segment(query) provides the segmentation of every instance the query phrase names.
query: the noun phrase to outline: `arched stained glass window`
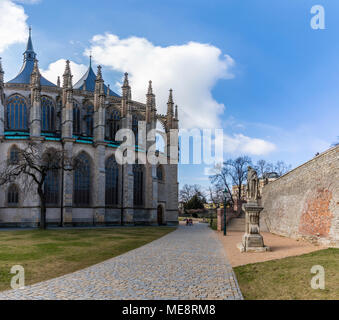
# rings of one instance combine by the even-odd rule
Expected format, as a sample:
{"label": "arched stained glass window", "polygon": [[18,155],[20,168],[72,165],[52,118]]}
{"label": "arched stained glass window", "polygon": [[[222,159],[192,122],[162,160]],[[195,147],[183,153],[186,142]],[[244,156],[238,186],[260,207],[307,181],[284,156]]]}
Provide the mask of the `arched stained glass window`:
{"label": "arched stained glass window", "polygon": [[86,154],[82,153],[78,156],[79,164],[80,164],[74,171],[74,204],[77,206],[84,206],[90,204],[90,185],[91,181],[90,177],[91,175],[90,160]]}
{"label": "arched stained glass window", "polygon": [[133,114],[132,121],[132,129],[135,136],[135,144],[138,145],[138,117],[134,115]]}
{"label": "arched stained glass window", "polygon": [[17,186],[13,184],[8,189],[7,197],[8,205],[17,205],[19,202],[19,191]]}
{"label": "arched stained glass window", "polygon": [[41,107],[42,111],[41,115],[42,121],[42,131],[48,132],[52,132],[55,131],[55,108],[52,100],[46,97],[42,97],[41,100]]}
{"label": "arched stained glass window", "polygon": [[138,206],[143,205],[143,174],[143,165],[138,164],[134,164],[136,165],[133,165],[134,187],[134,194],[133,198],[134,202],[134,205]]}
{"label": "arched stained glass window", "polygon": [[7,129],[12,130],[18,130],[23,131],[28,130],[28,123],[27,125],[28,120],[27,107],[25,99],[22,96],[16,95],[9,97],[7,104]]}
{"label": "arched stained glass window", "polygon": [[9,163],[12,165],[17,164],[19,160],[19,150],[16,146],[12,146],[14,147],[11,147],[9,155]]}
{"label": "arched stained glass window", "polygon": [[105,197],[106,205],[116,205],[119,203],[118,198],[118,186],[119,172],[119,168],[117,163],[114,157],[112,155],[106,162],[105,171],[106,169],[106,178],[105,193]]}
{"label": "arched stained glass window", "polygon": [[158,165],[157,168],[157,173],[156,171],[157,175],[157,179],[160,181],[164,180],[163,179],[163,167],[160,165]]}
{"label": "arched stained glass window", "polygon": [[115,138],[116,134],[120,128],[120,115],[119,111],[115,110],[111,113],[111,114],[107,121],[108,121],[108,132],[107,136],[109,140],[115,141]]}
{"label": "arched stained glass window", "polygon": [[45,193],[46,197],[46,204],[51,205],[58,205],[59,201],[59,170],[51,170],[49,171],[48,171],[45,179],[44,188]]}
{"label": "arched stained glass window", "polygon": [[87,108],[87,112],[85,116],[86,126],[86,135],[89,136],[93,136],[93,121],[94,107],[92,106],[88,106]]}
{"label": "arched stained glass window", "polygon": [[78,135],[82,134],[81,133],[81,114],[80,109],[77,103],[75,101],[73,104],[73,134]]}

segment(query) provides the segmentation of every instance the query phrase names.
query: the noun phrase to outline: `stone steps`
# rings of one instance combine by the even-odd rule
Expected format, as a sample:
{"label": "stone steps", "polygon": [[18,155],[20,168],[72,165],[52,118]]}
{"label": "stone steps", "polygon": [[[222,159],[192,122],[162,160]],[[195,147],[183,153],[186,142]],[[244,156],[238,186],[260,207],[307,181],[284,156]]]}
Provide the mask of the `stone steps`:
{"label": "stone steps", "polygon": [[230,220],[227,226],[227,229],[230,231],[241,231],[245,232],[245,217],[241,217],[239,218],[234,218]]}

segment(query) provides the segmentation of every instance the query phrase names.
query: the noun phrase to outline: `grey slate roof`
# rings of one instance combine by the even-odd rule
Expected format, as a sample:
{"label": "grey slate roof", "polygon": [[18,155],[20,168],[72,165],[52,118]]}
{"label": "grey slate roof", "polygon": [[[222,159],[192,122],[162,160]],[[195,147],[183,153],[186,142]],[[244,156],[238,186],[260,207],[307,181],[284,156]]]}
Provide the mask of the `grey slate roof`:
{"label": "grey slate roof", "polygon": [[[86,91],[93,92],[95,91],[95,86],[96,76],[92,68],[91,63],[89,67],[89,68],[82,78],[73,86],[73,88],[79,90],[83,90],[84,88],[84,82],[86,86]],[[120,97],[119,95],[114,92],[110,89],[110,95],[113,96]],[[108,89],[106,85],[104,85],[105,94],[106,92],[107,94],[107,89]]]}
{"label": "grey slate roof", "polygon": [[[29,35],[26,50],[24,53],[24,60],[23,65],[18,75],[13,79],[7,82],[7,83],[12,84],[30,84],[30,80],[31,74],[33,70],[34,64],[34,62],[36,58],[36,54],[34,51],[31,36],[31,29]],[[43,86],[51,86],[56,87],[56,85],[46,79],[42,76],[41,77],[40,84]]]}

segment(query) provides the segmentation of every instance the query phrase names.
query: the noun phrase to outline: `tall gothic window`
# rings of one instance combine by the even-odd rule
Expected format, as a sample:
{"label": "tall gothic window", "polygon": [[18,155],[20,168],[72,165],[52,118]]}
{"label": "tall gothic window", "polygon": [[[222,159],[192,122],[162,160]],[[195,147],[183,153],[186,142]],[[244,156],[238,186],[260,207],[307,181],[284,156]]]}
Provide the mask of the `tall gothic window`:
{"label": "tall gothic window", "polygon": [[105,197],[106,205],[117,205],[118,203],[118,186],[119,170],[118,165],[114,157],[112,155],[106,162],[105,171],[106,169],[106,178],[105,193]]}
{"label": "tall gothic window", "polygon": [[115,141],[115,138],[116,134],[120,128],[120,115],[119,111],[115,110],[111,113],[111,114],[108,120],[108,132],[107,136],[109,140]]}
{"label": "tall gothic window", "polygon": [[132,120],[132,129],[135,136],[135,144],[138,145],[138,120],[137,116],[133,115]]}
{"label": "tall gothic window", "polygon": [[134,194],[133,198],[134,202],[134,205],[143,205],[143,165],[138,164],[134,164],[136,165],[133,165],[134,187]]}
{"label": "tall gothic window", "polygon": [[28,130],[28,123],[27,106],[24,98],[18,95],[13,95],[15,96],[10,97],[7,104],[7,126],[9,130]]}
{"label": "tall gothic window", "polygon": [[12,146],[14,147],[11,147],[9,155],[9,164],[13,165],[18,163],[19,159],[19,150],[16,146]]}
{"label": "tall gothic window", "polygon": [[16,185],[12,184],[8,189],[7,197],[8,205],[17,205],[19,202],[19,191]]}
{"label": "tall gothic window", "polygon": [[160,181],[163,181],[163,167],[160,165],[158,165],[157,168],[157,173],[156,171],[157,175],[157,179]]}
{"label": "tall gothic window", "polygon": [[53,103],[52,100],[46,97],[42,97],[41,99],[41,103],[42,115],[41,113],[42,121],[42,131],[48,132],[52,132],[55,131],[55,108]]}
{"label": "tall gothic window", "polygon": [[85,116],[86,128],[86,135],[89,136],[93,136],[93,121],[94,107],[92,106],[88,106],[87,108],[87,112]]}
{"label": "tall gothic window", "polygon": [[59,170],[51,170],[49,171],[48,171],[45,179],[44,188],[45,193],[46,197],[46,204],[51,205],[58,205],[59,201]]}
{"label": "tall gothic window", "polygon": [[82,134],[81,133],[81,116],[80,109],[77,103],[75,102],[74,101],[73,108],[73,134],[78,135]]}
{"label": "tall gothic window", "polygon": [[91,174],[90,161],[87,155],[83,153],[81,153],[78,158],[80,164],[74,171],[74,204],[77,206],[84,206],[90,204],[90,185],[91,181],[90,176]]}

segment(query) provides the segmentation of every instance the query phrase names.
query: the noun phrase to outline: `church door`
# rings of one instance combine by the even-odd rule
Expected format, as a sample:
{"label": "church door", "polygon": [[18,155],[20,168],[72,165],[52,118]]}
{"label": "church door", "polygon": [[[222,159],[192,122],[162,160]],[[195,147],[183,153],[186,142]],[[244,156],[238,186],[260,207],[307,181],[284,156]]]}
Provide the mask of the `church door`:
{"label": "church door", "polygon": [[158,225],[163,225],[163,208],[160,204],[157,209],[157,219]]}

